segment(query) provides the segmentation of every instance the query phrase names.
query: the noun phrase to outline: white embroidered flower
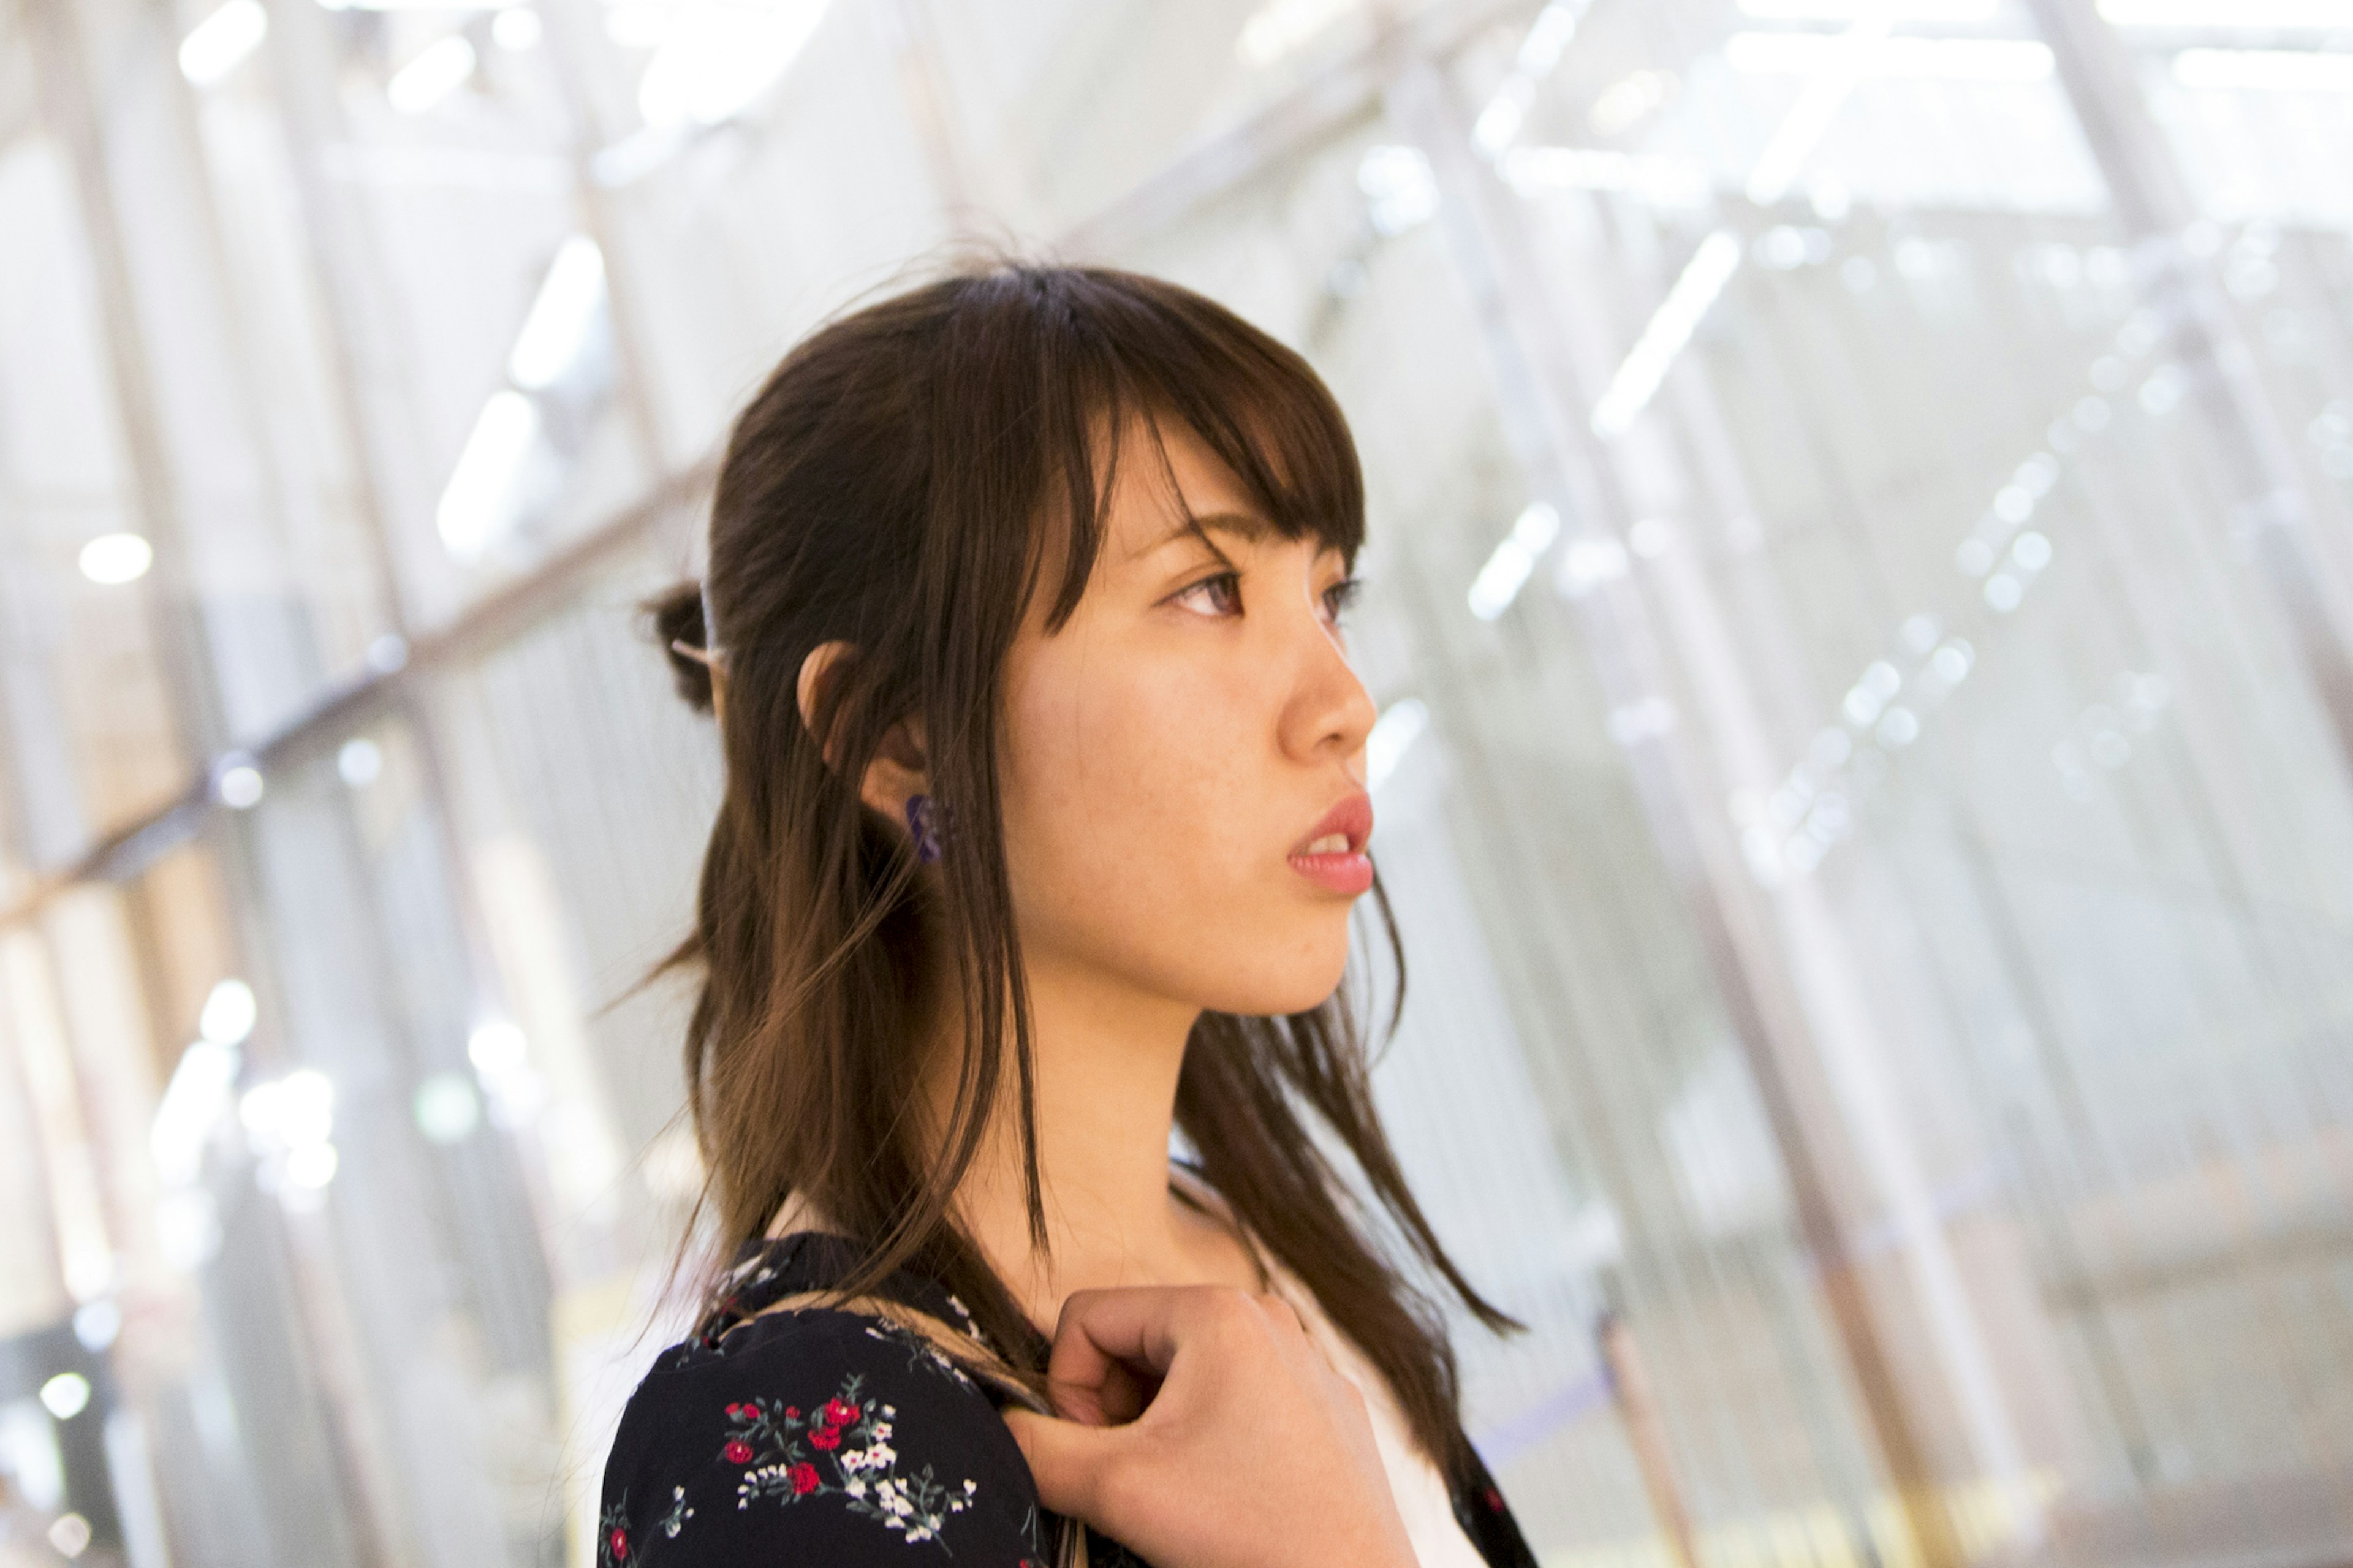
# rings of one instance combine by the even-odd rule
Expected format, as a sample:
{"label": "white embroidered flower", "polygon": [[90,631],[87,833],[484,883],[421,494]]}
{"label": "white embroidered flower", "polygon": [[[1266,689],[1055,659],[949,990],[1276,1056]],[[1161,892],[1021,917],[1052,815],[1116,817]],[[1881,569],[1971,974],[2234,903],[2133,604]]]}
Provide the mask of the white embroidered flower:
{"label": "white embroidered flower", "polygon": [[843,1489],[847,1495],[854,1499],[861,1499],[866,1496],[868,1489],[866,1481],[861,1478],[853,1476],[845,1481]]}

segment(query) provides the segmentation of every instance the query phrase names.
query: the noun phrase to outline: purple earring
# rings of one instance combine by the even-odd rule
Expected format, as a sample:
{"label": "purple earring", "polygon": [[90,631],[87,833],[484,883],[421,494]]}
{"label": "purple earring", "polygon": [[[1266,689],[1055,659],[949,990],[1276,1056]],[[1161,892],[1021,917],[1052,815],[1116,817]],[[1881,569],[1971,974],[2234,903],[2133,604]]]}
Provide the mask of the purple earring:
{"label": "purple earring", "polygon": [[916,856],[920,863],[932,864],[941,859],[942,848],[934,820],[934,809],[928,795],[919,793],[912,795],[906,803],[904,812]]}

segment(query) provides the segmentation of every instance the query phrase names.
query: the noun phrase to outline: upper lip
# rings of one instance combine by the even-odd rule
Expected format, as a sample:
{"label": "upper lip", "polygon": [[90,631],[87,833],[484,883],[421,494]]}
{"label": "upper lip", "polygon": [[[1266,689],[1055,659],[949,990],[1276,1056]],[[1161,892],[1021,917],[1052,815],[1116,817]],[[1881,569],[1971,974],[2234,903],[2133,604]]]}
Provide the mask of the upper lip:
{"label": "upper lip", "polygon": [[1335,834],[1345,834],[1348,845],[1348,853],[1361,853],[1368,840],[1373,826],[1373,809],[1368,795],[1359,792],[1346,796],[1331,808],[1294,847],[1293,855],[1304,854],[1308,846],[1316,840]]}

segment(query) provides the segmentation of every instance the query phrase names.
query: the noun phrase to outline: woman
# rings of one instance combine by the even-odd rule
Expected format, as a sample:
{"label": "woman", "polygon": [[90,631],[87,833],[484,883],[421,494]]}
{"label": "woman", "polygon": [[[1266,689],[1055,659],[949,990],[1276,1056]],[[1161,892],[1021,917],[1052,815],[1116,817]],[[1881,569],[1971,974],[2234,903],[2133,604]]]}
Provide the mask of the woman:
{"label": "woman", "polygon": [[[703,978],[684,1054],[718,1236],[735,1257],[696,1336],[663,1354],[626,1410],[604,1481],[601,1563],[1149,1562],[1159,1566],[1533,1563],[1458,1421],[1453,1363],[1437,1311],[1384,1263],[1368,1233],[1377,1216],[1490,1328],[1516,1327],[1466,1283],[1423,1220],[1378,1125],[1342,982],[1354,900],[1373,887],[1362,755],[1375,711],[1346,660],[1339,624],[1364,524],[1361,473],[1337,406],[1303,360],[1219,307],[1170,284],[1108,270],[1006,266],[952,277],[837,320],[792,350],[738,421],[716,486],[706,576],[651,606],[688,700],[716,713],[728,782],[703,868],[694,935],[670,959]],[[1361,1188],[1343,1186],[1331,1150],[1356,1164]]]}

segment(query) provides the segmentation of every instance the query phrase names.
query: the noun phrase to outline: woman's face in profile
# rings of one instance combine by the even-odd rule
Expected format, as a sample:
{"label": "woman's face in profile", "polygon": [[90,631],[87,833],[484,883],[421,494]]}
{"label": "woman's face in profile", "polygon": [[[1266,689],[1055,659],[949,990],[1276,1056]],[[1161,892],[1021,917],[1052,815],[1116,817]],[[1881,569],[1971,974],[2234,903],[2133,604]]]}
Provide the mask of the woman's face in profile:
{"label": "woman's face in profile", "polygon": [[1347,660],[1337,614],[1349,583],[1342,555],[1311,537],[1287,541],[1268,526],[1243,489],[1187,429],[1166,428],[1166,470],[1147,439],[1133,437],[1122,454],[1093,576],[1069,622],[1047,636],[1044,603],[1033,603],[1008,660],[1003,782],[1007,851],[1026,962],[1036,975],[1104,973],[1173,1001],[1240,1015],[1281,1015],[1314,1008],[1335,989],[1347,959],[1349,908],[1369,882],[1363,753],[1376,710]]}

